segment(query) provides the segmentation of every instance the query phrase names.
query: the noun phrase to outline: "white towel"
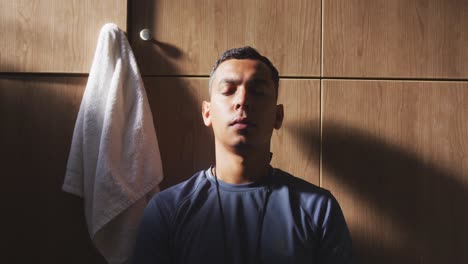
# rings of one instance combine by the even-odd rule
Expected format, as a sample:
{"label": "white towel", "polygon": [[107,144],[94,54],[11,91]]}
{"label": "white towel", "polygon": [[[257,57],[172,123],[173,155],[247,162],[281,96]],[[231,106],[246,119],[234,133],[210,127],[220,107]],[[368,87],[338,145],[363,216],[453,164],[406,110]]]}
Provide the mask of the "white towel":
{"label": "white towel", "polygon": [[139,222],[148,197],[158,190],[158,185],[163,177],[161,159],[151,112],[142,80],[131,48],[123,32],[114,24],[105,24],[101,30],[95,55],[75,126],[63,188],[64,191],[83,197],[84,201],[85,215],[90,235],[96,246],[109,263],[126,263],[132,251]]}

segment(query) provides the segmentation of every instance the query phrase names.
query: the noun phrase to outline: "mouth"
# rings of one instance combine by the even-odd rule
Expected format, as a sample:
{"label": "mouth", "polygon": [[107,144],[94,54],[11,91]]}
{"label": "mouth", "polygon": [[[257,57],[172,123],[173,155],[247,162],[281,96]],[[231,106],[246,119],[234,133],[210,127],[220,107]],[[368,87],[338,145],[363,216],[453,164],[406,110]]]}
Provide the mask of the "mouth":
{"label": "mouth", "polygon": [[230,127],[231,126],[238,129],[245,129],[256,126],[255,125],[254,123],[253,123],[248,119],[244,117],[239,117],[235,119],[230,123]]}

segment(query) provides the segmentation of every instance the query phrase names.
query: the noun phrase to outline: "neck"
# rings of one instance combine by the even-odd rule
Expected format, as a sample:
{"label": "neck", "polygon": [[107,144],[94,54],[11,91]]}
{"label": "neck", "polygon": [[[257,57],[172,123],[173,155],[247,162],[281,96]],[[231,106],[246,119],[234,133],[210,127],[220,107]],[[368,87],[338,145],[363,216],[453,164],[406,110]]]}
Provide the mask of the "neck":
{"label": "neck", "polygon": [[240,184],[254,182],[259,180],[268,175],[270,159],[270,153],[269,146],[262,148],[257,148],[247,151],[234,151],[227,149],[222,146],[215,144],[216,149],[215,153],[216,157],[216,162],[215,173],[218,178],[225,182],[233,184]]}

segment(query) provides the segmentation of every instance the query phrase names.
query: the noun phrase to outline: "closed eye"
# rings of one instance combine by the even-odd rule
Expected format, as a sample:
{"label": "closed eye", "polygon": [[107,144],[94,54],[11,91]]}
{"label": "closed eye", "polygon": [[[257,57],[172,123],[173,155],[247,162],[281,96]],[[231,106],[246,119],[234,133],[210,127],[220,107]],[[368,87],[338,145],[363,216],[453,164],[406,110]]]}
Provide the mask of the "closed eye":
{"label": "closed eye", "polygon": [[256,96],[260,96],[265,95],[265,92],[263,88],[260,88],[256,87],[251,89],[251,93]]}
{"label": "closed eye", "polygon": [[220,90],[221,94],[227,96],[231,95],[235,93],[237,88],[237,85],[240,81],[233,79],[227,79],[227,78],[220,81]]}
{"label": "closed eye", "polygon": [[262,79],[255,79],[253,80],[248,82],[249,89],[251,94],[257,96],[262,96],[266,94],[267,90],[268,89],[270,88],[267,81]]}
{"label": "closed eye", "polygon": [[221,93],[222,95],[227,96],[234,94],[236,90],[236,87],[232,85],[226,85],[222,87]]}

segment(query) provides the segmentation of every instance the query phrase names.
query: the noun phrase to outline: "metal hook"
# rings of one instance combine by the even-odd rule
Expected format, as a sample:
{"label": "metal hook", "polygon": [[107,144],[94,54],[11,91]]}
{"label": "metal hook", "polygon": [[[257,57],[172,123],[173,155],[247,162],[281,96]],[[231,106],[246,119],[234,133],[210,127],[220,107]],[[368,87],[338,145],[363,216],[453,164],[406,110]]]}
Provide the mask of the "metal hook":
{"label": "metal hook", "polygon": [[140,38],[144,41],[150,41],[152,39],[152,35],[149,29],[144,29],[140,31]]}

